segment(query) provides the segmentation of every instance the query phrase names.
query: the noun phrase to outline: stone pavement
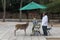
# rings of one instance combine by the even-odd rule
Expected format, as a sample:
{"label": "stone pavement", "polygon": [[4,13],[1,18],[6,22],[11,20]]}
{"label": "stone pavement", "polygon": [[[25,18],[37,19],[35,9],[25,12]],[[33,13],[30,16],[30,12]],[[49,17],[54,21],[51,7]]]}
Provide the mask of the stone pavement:
{"label": "stone pavement", "polygon": [[[19,30],[16,32],[16,36],[14,36],[15,25],[18,24],[22,24],[27,22],[0,22],[0,40],[38,40],[42,39],[40,40],[45,40],[47,39],[43,36],[30,36],[30,35],[32,32],[32,26],[33,26],[31,22],[29,22],[29,25],[26,31],[27,35],[25,37],[25,34],[23,30]],[[60,28],[60,27],[52,27],[52,29],[50,31],[51,35],[49,36],[60,36],[60,30],[59,32]]]}

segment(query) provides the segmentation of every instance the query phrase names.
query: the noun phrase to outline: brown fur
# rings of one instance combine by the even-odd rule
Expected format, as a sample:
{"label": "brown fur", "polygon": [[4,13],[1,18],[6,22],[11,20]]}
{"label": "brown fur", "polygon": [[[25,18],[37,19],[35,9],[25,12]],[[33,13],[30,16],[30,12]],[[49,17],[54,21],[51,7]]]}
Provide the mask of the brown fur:
{"label": "brown fur", "polygon": [[28,22],[25,24],[16,24],[15,28],[16,28],[14,31],[16,37],[16,32],[19,28],[20,29],[25,31],[25,36],[26,34],[26,30],[28,26],[29,23]]}

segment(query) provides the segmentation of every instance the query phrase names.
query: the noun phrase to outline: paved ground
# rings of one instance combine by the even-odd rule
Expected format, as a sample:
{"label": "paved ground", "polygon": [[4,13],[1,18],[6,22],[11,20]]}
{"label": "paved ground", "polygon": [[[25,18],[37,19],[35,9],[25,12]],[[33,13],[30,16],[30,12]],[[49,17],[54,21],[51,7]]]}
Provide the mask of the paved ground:
{"label": "paved ground", "polygon": [[[15,33],[18,35],[14,36],[15,25],[18,24],[22,24],[27,22],[0,22],[0,40],[37,40],[41,39],[42,40],[46,40],[44,36],[37,36],[39,37],[35,36],[30,36],[30,35],[32,32],[32,26],[33,26],[31,22],[30,22],[28,27],[26,31],[27,35],[25,37],[25,34],[23,30],[19,30]],[[48,36],[60,36],[60,27],[52,27],[52,30],[51,28],[50,33],[51,35]],[[42,35],[42,30],[41,33]]]}

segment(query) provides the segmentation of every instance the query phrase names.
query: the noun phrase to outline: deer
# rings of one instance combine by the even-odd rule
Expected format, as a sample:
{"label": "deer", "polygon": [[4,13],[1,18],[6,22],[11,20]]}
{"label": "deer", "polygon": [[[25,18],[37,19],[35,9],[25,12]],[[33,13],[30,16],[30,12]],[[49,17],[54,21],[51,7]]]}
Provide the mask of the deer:
{"label": "deer", "polygon": [[14,30],[14,34],[16,37],[16,31],[19,29],[24,30],[26,36],[26,30],[29,24],[29,22],[25,23],[27,24],[16,24],[15,27],[17,29]]}

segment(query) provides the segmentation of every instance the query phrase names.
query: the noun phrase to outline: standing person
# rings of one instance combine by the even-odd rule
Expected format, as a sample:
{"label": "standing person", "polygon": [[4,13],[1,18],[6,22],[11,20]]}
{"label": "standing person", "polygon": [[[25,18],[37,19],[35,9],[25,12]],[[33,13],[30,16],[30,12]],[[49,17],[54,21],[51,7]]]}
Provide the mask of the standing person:
{"label": "standing person", "polygon": [[49,35],[47,33],[47,31],[48,21],[48,17],[46,12],[43,13],[42,22],[42,27],[44,35],[45,36]]}
{"label": "standing person", "polygon": [[37,23],[37,19],[35,18],[33,18],[33,25],[36,25]]}
{"label": "standing person", "polygon": [[33,18],[33,24],[32,33],[34,30],[34,28],[37,24],[38,23],[36,18]]}

